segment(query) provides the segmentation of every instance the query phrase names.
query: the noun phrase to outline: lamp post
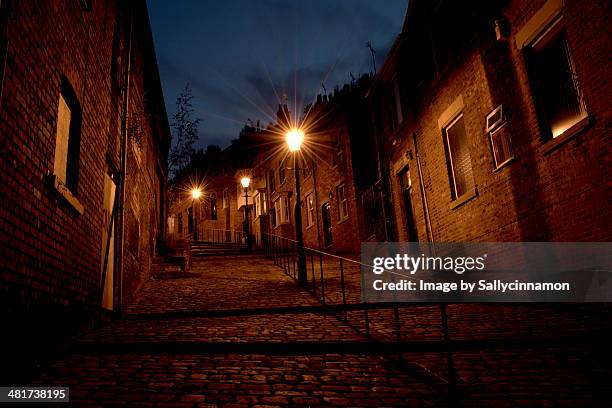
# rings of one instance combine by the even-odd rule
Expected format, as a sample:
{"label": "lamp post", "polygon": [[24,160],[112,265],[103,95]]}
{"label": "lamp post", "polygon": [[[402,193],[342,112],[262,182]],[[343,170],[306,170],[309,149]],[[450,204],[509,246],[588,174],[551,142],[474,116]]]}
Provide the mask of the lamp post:
{"label": "lamp post", "polygon": [[243,177],[240,181],[245,193],[245,222],[244,226],[245,240],[247,246],[247,250],[250,252],[252,249],[252,245],[250,237],[249,225],[248,202],[248,189],[251,181],[249,177]]}
{"label": "lamp post", "polygon": [[[198,241],[198,236],[197,215],[197,210],[199,206],[199,205],[195,205],[197,206],[194,206],[193,216],[194,220],[194,241]],[[198,204],[199,204],[199,200],[202,194],[202,192],[199,188],[195,188],[191,190],[191,195],[194,201],[195,202],[196,200]]]}
{"label": "lamp post", "polygon": [[295,220],[297,247],[298,284],[301,287],[306,288],[308,284],[306,268],[306,261],[304,247],[301,210],[301,198],[299,172],[297,161],[297,156],[301,148],[302,143],[304,139],[304,132],[299,129],[292,129],[286,133],[286,141],[289,149],[293,155],[296,196],[295,205]]}

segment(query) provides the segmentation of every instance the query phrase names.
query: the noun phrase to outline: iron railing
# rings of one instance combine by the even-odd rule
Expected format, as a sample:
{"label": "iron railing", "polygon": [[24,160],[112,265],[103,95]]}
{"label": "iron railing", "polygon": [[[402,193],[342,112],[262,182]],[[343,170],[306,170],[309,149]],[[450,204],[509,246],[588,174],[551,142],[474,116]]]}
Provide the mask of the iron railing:
{"label": "iron railing", "polygon": [[[450,343],[446,304],[389,302],[383,303],[369,303],[362,296],[363,279],[361,270],[370,266],[350,258],[325,252],[305,246],[306,264],[308,276],[308,290],[318,299],[328,312],[370,340],[378,342],[391,340],[399,343],[407,340],[409,335],[406,331],[408,310],[417,308],[428,309],[426,315],[415,318],[416,322],[424,318],[430,319],[439,313],[440,324],[439,331],[434,331],[435,339],[427,339]],[[282,268],[285,274],[297,282],[297,240],[264,233],[257,242],[262,253],[273,260],[274,264]],[[448,349],[447,360],[448,383],[454,388],[455,378],[452,354]]]}
{"label": "iron railing", "polygon": [[[343,322],[365,337],[375,342],[406,342],[411,334],[407,330],[407,318],[416,321],[426,321],[429,326],[432,318],[439,316],[440,322],[439,330],[434,330],[429,334],[436,337],[426,339],[449,344],[450,338],[445,304],[429,303],[403,303],[399,302],[369,303],[362,296],[362,268],[372,268],[354,259],[321,251],[315,248],[305,247],[306,266],[308,277],[308,291],[317,298],[327,312]],[[290,277],[297,282],[298,278],[297,253],[297,240],[268,233],[256,233],[252,235],[253,243],[253,251],[268,257]],[[217,229],[208,229],[203,236],[203,240],[212,243],[245,244],[245,236],[243,231]],[[451,349],[447,347],[447,364],[448,384],[454,388],[455,384],[455,376]],[[417,315],[408,313],[411,308],[412,312],[417,308],[421,308]]]}
{"label": "iron railing", "polygon": [[204,229],[200,241],[211,243],[236,244],[245,244],[245,235],[243,231],[236,230],[214,229]]}

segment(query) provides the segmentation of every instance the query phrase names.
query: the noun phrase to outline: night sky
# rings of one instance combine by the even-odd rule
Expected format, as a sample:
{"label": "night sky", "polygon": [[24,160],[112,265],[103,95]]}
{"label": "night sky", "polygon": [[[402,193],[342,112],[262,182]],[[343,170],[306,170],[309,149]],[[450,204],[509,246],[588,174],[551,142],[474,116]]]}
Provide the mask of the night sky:
{"label": "night sky", "polygon": [[169,116],[174,112],[175,98],[188,82],[193,90],[196,115],[202,118],[198,148],[217,143],[225,148],[236,137],[248,118],[266,125],[274,119],[279,99],[286,98],[292,111],[296,105],[299,111],[319,93],[323,93],[322,82],[330,93],[335,86],[351,81],[350,72],[357,78],[360,74],[372,71],[371,54],[365,44],[369,40],[376,51],[376,66],[380,67],[389,48],[400,30],[409,0],[372,1],[368,0],[236,0],[214,1],[188,0],[173,1],[163,0],[148,0],[148,4],[161,77]]}

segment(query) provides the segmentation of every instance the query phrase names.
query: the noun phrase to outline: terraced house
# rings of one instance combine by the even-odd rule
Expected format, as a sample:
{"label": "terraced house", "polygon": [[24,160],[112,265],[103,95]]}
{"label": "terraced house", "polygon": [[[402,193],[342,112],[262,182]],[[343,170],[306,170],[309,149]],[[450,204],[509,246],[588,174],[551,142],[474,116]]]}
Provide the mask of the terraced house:
{"label": "terraced house", "polygon": [[[164,235],[166,162],[170,136],[145,1],[134,2],[108,1],[56,1],[52,2],[2,1],[2,88],[0,114],[0,212],[1,268],[0,295],[4,322],[13,328],[8,339],[25,349],[31,343],[37,345],[28,352],[45,348],[37,342],[44,333],[47,346],[55,336],[64,336],[100,309],[115,312],[131,299],[148,275],[157,240]],[[20,359],[19,353],[12,352],[12,357]]]}
{"label": "terraced house", "polygon": [[379,163],[383,170],[383,194],[390,211],[386,216],[392,227],[390,237],[402,241],[610,241],[610,131],[611,119],[608,47],[605,38],[611,9],[603,2],[560,1],[507,1],[478,4],[444,1],[431,2],[411,0],[403,28],[378,75],[372,98],[376,114],[375,136],[382,150]]}

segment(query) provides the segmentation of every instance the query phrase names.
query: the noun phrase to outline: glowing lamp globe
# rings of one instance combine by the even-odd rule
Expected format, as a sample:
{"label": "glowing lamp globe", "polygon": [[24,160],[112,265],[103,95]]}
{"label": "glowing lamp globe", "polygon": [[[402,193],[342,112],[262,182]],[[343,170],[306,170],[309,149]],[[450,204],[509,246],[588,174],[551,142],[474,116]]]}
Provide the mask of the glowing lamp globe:
{"label": "glowing lamp globe", "polygon": [[292,152],[299,151],[302,143],[304,139],[304,131],[297,129],[292,129],[286,133],[286,141],[290,151]]}
{"label": "glowing lamp globe", "polygon": [[197,189],[192,189],[191,194],[194,199],[199,199],[201,197],[202,193],[202,191],[201,190],[196,188]]}
{"label": "glowing lamp globe", "polygon": [[250,178],[248,177],[242,177],[240,183],[241,181],[241,184],[245,189],[249,187],[250,183]]}

